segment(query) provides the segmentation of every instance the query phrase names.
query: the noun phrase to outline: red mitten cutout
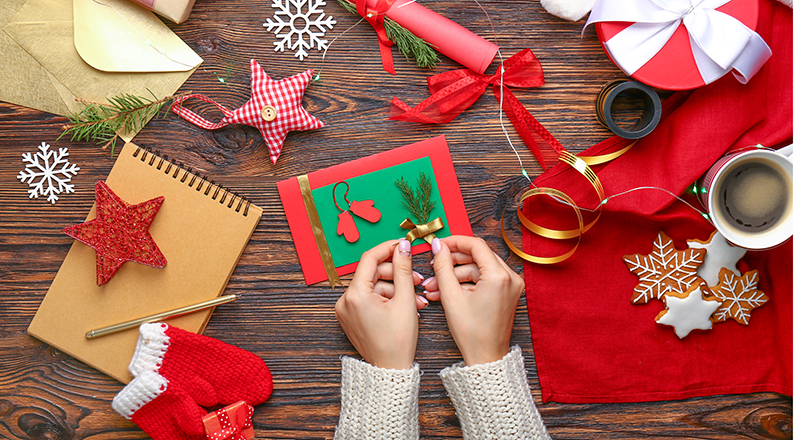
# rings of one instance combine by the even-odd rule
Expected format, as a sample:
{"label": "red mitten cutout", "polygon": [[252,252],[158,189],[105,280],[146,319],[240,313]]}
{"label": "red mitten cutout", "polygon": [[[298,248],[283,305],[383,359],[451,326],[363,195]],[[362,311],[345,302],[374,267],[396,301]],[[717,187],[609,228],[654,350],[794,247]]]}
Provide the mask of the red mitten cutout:
{"label": "red mitten cutout", "polygon": [[337,226],[337,235],[343,235],[348,242],[353,243],[359,239],[360,235],[358,230],[355,224],[354,220],[349,211],[342,211],[338,216],[339,220]]}
{"label": "red mitten cutout", "polygon": [[372,223],[375,223],[381,219],[381,213],[378,209],[374,208],[374,201],[370,200],[365,200],[363,201],[353,201],[350,203],[349,210],[355,215],[359,217]]}

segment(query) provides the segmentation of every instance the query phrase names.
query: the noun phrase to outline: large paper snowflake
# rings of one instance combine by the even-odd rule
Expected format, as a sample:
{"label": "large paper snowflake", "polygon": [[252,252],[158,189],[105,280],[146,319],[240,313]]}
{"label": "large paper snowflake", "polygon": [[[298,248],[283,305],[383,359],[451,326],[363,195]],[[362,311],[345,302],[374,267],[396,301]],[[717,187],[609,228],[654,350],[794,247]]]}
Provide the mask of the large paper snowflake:
{"label": "large paper snowflake", "polygon": [[50,149],[50,145],[42,142],[37,153],[22,153],[22,161],[28,165],[16,176],[20,181],[29,185],[29,198],[36,198],[47,195],[47,200],[53,204],[59,199],[58,194],[74,192],[74,185],[69,183],[76,174],[80,168],[68,161],[68,148],[59,148],[57,152]]}
{"label": "large paper snowflake", "polygon": [[723,267],[720,272],[720,285],[711,288],[712,295],[723,302],[713,316],[713,322],[720,322],[731,318],[744,325],[748,325],[752,309],[767,303],[769,298],[761,291],[757,289],[758,279],[758,272],[754,270],[747,272],[742,276],[738,276],[731,271]]}
{"label": "large paper snowflake", "polygon": [[653,245],[652,252],[647,255],[636,254],[623,256],[623,258],[630,271],[636,274],[639,278],[639,283],[635,288],[631,301],[635,304],[645,304],[651,299],[661,299],[666,292],[682,293],[686,291],[692,283],[698,279],[697,268],[702,264],[706,249],[688,249],[681,252],[675,248],[672,239],[662,231],[657,238]]}
{"label": "large paper snowflake", "polygon": [[327,48],[328,40],[323,38],[327,29],[331,29],[336,22],[332,16],[326,16],[321,7],[327,4],[323,0],[273,0],[272,6],[276,11],[273,17],[267,19],[263,25],[270,32],[274,31],[279,40],[273,43],[276,52],[282,52],[286,49],[296,50],[295,56],[302,61],[308,54],[307,49],[313,49],[322,50]]}

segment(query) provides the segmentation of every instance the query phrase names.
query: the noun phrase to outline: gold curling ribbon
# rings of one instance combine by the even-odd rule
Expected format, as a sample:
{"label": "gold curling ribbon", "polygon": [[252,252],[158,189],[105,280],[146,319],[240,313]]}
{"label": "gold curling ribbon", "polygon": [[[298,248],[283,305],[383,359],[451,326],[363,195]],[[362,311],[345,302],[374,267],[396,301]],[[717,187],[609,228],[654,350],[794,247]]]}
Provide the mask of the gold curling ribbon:
{"label": "gold curling ribbon", "polygon": [[[572,249],[566,253],[555,257],[538,257],[526,253],[514,246],[507,235],[504,226],[504,212],[501,216],[501,230],[503,238],[510,250],[523,259],[532,263],[545,264],[554,264],[565,260],[571,256],[577,249],[580,243],[581,233],[577,235],[578,241]],[[534,188],[524,192],[519,201],[520,205],[527,198],[537,195],[549,195],[563,200],[569,204],[575,212],[578,219],[579,225],[578,231],[583,230],[583,218],[578,207],[572,199],[564,193],[558,190],[550,188]],[[547,237],[559,239],[572,238],[567,236],[561,236],[558,232],[570,232],[568,231],[556,231],[540,227],[529,220],[518,211],[521,220],[524,218],[530,224],[542,231],[548,231],[553,233]]]}
{"label": "gold curling ribbon", "polygon": [[323,265],[332,289],[337,285],[343,285],[336,271],[331,252],[327,243],[317,210],[315,205],[307,175],[302,175],[297,177],[300,189],[314,236]]}
{"label": "gold curling ribbon", "polygon": [[[501,218],[501,231],[503,239],[511,251],[524,260],[534,263],[543,264],[554,264],[566,260],[577,250],[582,235],[597,223],[600,217],[601,211],[598,211],[597,216],[587,224],[584,219],[579,207],[571,198],[561,191],[551,188],[534,188],[523,193],[518,203],[517,214],[520,221],[527,229],[536,234],[550,239],[566,239],[577,238],[577,242],[571,250],[561,255],[553,257],[540,257],[528,254],[516,247],[507,236],[504,225],[504,212]],[[579,225],[578,229],[564,230],[556,230],[543,227],[538,225],[526,217],[522,212],[521,207],[524,200],[535,195],[548,195],[562,200],[572,207],[578,219]],[[600,208],[606,202],[604,190],[599,179],[589,165],[595,165],[608,162],[619,157],[632,148],[638,142],[638,138],[625,147],[613,153],[604,155],[579,157],[565,150],[559,154],[559,160],[569,165],[580,173],[593,187],[600,201]]]}
{"label": "gold curling ribbon", "polygon": [[409,231],[406,236],[406,238],[410,243],[419,238],[422,238],[430,244],[435,236],[434,232],[435,232],[444,228],[444,224],[440,217],[424,224],[418,225],[409,219],[407,218],[401,223],[400,227]]}

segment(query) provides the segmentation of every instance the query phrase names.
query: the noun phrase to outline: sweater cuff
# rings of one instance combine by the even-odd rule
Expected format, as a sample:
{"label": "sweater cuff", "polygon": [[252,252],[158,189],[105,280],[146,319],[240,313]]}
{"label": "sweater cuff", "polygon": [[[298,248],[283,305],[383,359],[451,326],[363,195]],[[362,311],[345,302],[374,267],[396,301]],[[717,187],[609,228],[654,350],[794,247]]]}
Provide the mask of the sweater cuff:
{"label": "sweater cuff", "polygon": [[466,367],[463,361],[441,371],[440,376],[454,406],[461,425],[465,440],[482,439],[515,439],[538,440],[551,439],[535,406],[529,386],[520,347],[514,346],[508,354],[498,361]]}
{"label": "sweater cuff", "polygon": [[401,370],[379,368],[364,362],[348,357],[342,357],[342,382],[341,393],[342,397],[339,424],[336,429],[335,440],[357,440],[370,438],[407,440],[419,438],[418,411],[418,397],[420,381],[420,368],[416,363],[412,368]]}

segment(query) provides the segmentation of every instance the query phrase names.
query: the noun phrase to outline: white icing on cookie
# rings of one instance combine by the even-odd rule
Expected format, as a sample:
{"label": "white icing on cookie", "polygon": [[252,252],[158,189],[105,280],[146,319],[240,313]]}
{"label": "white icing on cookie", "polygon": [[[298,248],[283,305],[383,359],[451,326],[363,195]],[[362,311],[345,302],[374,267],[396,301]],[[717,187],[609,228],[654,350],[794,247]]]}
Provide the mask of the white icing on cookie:
{"label": "white icing on cookie", "polygon": [[717,286],[720,282],[719,275],[721,268],[726,268],[738,276],[742,275],[736,267],[736,263],[744,256],[746,250],[736,246],[730,245],[724,237],[715,230],[708,240],[704,242],[700,240],[687,240],[688,247],[694,249],[707,249],[704,262],[697,270],[698,275],[705,280],[709,287]]}
{"label": "white icing on cookie", "polygon": [[673,326],[676,334],[681,339],[688,335],[692,330],[707,330],[712,328],[711,316],[716,311],[721,302],[704,300],[701,287],[697,286],[684,298],[666,295],[666,302],[667,309],[657,317],[656,322],[660,324]]}

